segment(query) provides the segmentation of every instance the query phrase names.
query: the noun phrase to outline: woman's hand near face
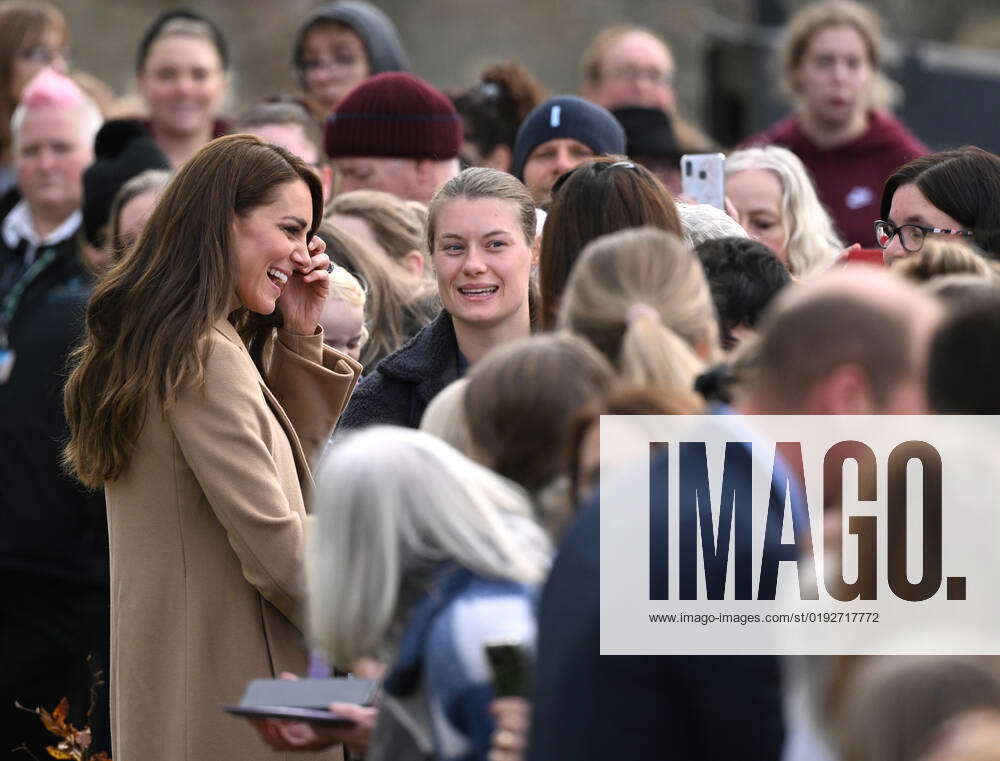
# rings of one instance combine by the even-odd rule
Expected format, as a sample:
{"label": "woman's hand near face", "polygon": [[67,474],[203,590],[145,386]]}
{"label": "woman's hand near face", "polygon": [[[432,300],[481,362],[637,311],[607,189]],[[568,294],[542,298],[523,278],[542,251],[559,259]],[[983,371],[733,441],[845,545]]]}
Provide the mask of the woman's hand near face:
{"label": "woman's hand near face", "polygon": [[325,253],[326,243],[314,235],[308,245],[307,253],[303,253],[294,263],[296,268],[278,300],[284,319],[284,326],[286,330],[299,335],[311,335],[316,332],[329,292],[329,273],[330,259]]}

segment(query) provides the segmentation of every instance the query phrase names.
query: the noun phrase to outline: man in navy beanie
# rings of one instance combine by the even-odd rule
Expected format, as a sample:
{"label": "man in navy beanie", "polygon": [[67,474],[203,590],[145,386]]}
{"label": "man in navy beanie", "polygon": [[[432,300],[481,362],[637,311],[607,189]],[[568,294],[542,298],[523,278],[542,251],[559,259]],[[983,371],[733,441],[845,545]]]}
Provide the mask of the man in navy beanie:
{"label": "man in navy beanie", "polygon": [[387,72],[367,79],[348,94],[329,117],[326,125],[325,148],[338,174],[338,193],[367,188],[389,192],[403,199],[429,203],[437,189],[460,171],[458,158],[462,140],[461,121],[450,100],[434,87],[409,73]]}
{"label": "man in navy beanie", "polygon": [[626,141],[623,127],[610,112],[602,107],[575,96],[562,96],[548,99],[529,113],[520,126],[515,142],[512,173],[524,182],[540,207],[546,205],[550,199],[551,188],[558,177],[593,156],[625,153]]}

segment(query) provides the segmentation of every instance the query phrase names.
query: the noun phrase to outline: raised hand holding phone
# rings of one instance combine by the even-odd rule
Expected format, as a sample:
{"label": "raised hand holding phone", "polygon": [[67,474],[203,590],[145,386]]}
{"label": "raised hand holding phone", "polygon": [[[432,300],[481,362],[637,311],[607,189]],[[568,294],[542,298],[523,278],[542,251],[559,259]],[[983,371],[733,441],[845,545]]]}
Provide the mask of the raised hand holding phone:
{"label": "raised hand holding phone", "polygon": [[681,158],[682,193],[698,203],[710,205],[726,211],[725,184],[725,156],[721,153],[708,153],[704,154],[685,154]]}
{"label": "raised hand holding phone", "polygon": [[531,661],[529,649],[523,644],[513,641],[486,642],[484,648],[492,673],[495,698],[490,705],[490,712],[497,723],[491,739],[490,761],[523,761],[530,725],[531,704],[528,698],[530,691]]}

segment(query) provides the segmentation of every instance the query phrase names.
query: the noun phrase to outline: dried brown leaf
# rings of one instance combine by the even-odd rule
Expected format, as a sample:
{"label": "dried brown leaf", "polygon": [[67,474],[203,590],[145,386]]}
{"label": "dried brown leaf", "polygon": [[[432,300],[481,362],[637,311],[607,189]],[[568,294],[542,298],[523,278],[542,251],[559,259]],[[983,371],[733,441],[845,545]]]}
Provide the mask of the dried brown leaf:
{"label": "dried brown leaf", "polygon": [[73,727],[67,724],[66,719],[69,709],[69,700],[64,696],[51,714],[44,709],[38,709],[38,713],[47,731],[63,739],[71,739],[75,731]]}

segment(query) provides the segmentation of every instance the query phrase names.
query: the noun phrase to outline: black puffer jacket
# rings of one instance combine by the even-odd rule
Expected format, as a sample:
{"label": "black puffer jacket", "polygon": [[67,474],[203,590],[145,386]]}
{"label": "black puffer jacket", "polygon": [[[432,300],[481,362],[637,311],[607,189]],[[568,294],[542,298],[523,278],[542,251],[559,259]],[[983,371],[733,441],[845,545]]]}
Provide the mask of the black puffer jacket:
{"label": "black puffer jacket", "polygon": [[458,346],[451,315],[443,310],[440,314],[403,346],[380,361],[376,367],[358,386],[340,420],[338,432],[379,424],[396,425],[415,428],[419,426],[423,414],[430,401],[447,385],[458,378]]}

